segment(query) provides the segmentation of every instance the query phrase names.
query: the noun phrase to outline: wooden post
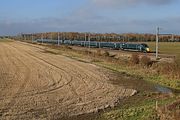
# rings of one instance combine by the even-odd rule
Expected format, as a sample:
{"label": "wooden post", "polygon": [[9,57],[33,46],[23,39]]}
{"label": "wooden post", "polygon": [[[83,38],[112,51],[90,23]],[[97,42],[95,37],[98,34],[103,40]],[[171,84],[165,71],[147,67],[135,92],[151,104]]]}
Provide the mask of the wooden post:
{"label": "wooden post", "polygon": [[155,108],[157,112],[158,109],[158,101],[156,101],[156,107]]}

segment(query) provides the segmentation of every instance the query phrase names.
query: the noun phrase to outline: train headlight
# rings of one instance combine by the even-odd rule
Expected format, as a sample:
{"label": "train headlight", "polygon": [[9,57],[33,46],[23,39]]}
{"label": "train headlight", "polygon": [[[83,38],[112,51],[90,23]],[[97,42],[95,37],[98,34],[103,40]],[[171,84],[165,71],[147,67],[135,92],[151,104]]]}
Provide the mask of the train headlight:
{"label": "train headlight", "polygon": [[145,49],[147,50],[145,51],[150,52],[150,49],[148,48]]}

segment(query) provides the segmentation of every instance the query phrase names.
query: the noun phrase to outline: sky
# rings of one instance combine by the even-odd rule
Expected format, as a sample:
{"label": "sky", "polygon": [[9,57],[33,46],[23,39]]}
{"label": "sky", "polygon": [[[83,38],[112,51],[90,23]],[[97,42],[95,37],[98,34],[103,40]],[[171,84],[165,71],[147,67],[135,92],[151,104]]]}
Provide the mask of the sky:
{"label": "sky", "polygon": [[83,32],[106,33],[156,33],[156,28],[158,25],[161,29],[160,33],[167,33],[180,34],[180,0],[0,0],[0,35],[16,35],[22,33],[52,32]]}

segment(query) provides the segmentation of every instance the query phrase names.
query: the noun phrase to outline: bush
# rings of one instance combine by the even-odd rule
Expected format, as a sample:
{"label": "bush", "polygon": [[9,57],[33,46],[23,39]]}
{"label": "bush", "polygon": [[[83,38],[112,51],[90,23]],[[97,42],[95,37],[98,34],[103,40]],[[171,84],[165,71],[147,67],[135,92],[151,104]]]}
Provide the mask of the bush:
{"label": "bush", "polygon": [[146,66],[148,67],[152,65],[152,62],[150,58],[146,56],[142,56],[140,60],[141,65]]}
{"label": "bush", "polygon": [[72,49],[70,46],[66,45],[63,47],[66,49]]}
{"label": "bush", "polygon": [[99,48],[96,52],[97,56],[101,56],[101,50]]}
{"label": "bush", "polygon": [[139,64],[139,56],[136,52],[135,54],[132,54],[130,61],[131,63],[135,65],[135,64]]}
{"label": "bush", "polygon": [[103,56],[108,57],[110,56],[110,53],[107,51],[106,50],[103,54]]}
{"label": "bush", "polygon": [[92,54],[92,52],[86,49],[87,50],[85,50],[82,52],[86,55]]}

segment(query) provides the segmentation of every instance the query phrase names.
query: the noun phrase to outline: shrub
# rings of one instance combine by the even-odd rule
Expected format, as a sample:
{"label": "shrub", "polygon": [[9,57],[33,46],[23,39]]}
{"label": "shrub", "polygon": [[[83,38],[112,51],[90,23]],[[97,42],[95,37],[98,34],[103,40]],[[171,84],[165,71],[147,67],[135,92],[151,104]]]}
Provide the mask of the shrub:
{"label": "shrub", "polygon": [[66,49],[72,49],[70,46],[66,45],[63,47]]}
{"label": "shrub", "polygon": [[141,65],[146,66],[147,66],[147,67],[152,65],[152,63],[151,59],[147,56],[142,56],[140,60]]}
{"label": "shrub", "polygon": [[135,65],[135,64],[139,64],[139,56],[136,52],[135,54],[132,54],[130,61],[131,63]]}
{"label": "shrub", "polygon": [[106,50],[103,54],[103,56],[108,57],[110,56],[110,53],[107,51]]}
{"label": "shrub", "polygon": [[97,56],[101,56],[101,50],[99,48],[96,52]]}
{"label": "shrub", "polygon": [[92,54],[92,52],[86,49],[84,52],[84,54],[85,54],[87,55]]}

